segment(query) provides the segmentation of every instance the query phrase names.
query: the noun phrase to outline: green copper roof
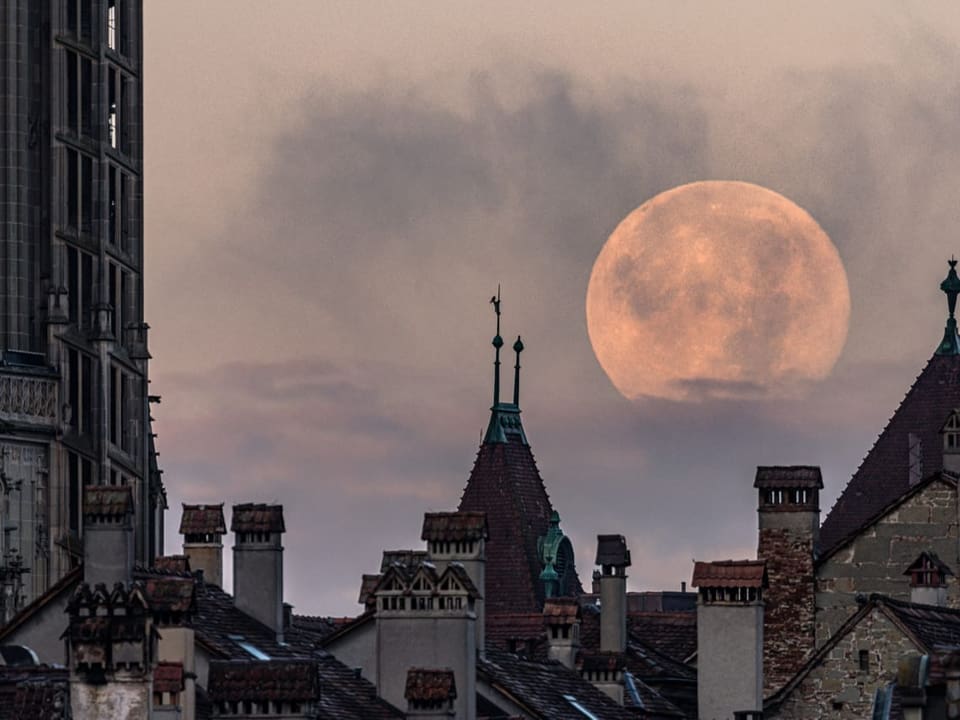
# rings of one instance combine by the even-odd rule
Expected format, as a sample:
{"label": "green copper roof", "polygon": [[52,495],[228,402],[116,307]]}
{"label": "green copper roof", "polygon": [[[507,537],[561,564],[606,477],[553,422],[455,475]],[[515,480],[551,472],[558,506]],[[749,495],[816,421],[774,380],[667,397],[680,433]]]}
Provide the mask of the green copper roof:
{"label": "green copper roof", "polygon": [[947,276],[940,286],[941,290],[947,295],[949,315],[946,325],[943,338],[936,352],[937,355],[960,355],[960,340],[957,333],[957,322],[955,318],[955,313],[957,297],[960,292],[960,279],[956,270],[957,260],[952,258],[948,261],[950,268]]}
{"label": "green copper roof", "polygon": [[498,403],[491,408],[491,417],[483,440],[484,444],[491,443],[506,443],[511,435],[518,436],[523,445],[528,444],[520,417],[520,410],[516,405],[509,403]]}
{"label": "green copper roof", "polygon": [[538,539],[538,553],[541,563],[544,567],[539,579],[544,583],[545,597],[552,597],[557,594],[560,578],[554,566],[558,559],[561,545],[566,538],[559,526],[560,518],[557,511],[552,512],[549,528],[545,536]]}

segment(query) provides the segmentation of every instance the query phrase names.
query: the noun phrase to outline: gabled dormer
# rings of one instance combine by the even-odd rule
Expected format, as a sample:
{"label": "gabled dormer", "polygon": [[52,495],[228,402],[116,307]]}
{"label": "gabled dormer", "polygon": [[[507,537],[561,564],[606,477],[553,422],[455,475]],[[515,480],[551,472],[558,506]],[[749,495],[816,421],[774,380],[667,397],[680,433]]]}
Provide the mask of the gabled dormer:
{"label": "gabled dormer", "polygon": [[934,552],[924,551],[919,556],[907,569],[903,574],[910,578],[911,596],[911,602],[922,604],[942,606],[946,605],[948,581],[948,577],[953,575],[952,571]]}
{"label": "gabled dormer", "polygon": [[955,473],[960,473],[960,409],[954,409],[950,414],[940,429],[940,434],[942,438],[943,458],[943,469]]}

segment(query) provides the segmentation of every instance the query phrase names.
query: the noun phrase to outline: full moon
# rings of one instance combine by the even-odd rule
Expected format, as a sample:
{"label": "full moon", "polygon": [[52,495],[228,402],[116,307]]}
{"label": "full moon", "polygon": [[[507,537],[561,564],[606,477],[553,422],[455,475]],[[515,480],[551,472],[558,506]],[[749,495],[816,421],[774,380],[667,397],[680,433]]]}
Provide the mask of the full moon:
{"label": "full moon", "polygon": [[681,400],[714,398],[779,397],[794,393],[802,384],[826,378],[842,351],[848,331],[850,300],[846,273],[835,245],[810,215],[788,199],[766,188],[744,182],[706,181],[681,186],[659,194],[629,214],[611,234],[594,264],[587,292],[586,313],[589,336],[598,361],[618,391],[630,400],[650,396]]}

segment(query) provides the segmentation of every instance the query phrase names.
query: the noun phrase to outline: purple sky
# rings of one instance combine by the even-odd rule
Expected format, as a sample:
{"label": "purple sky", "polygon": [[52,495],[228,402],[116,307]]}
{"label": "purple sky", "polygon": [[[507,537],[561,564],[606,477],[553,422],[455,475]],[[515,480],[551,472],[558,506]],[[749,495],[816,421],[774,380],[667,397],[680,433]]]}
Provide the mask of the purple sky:
{"label": "purple sky", "polygon": [[[376,571],[383,547],[418,547],[422,512],[455,508],[473,461],[491,398],[491,293],[503,283],[504,337],[524,336],[522,398],[525,426],[551,496],[577,549],[582,578],[589,578],[596,533],[625,533],[634,556],[631,589],[675,588],[691,574],[691,560],[749,556],[755,549],[754,469],[757,464],[820,464],[825,474],[824,514],[939,341],[946,307],[938,287],[958,242],[960,170],[960,16],[951,3],[807,3],[790,8],[763,2],[566,4],[560,3],[341,2],[224,0],[145,2],[147,319],[152,326],[152,391],[163,395],[156,430],[170,500],[168,552],[177,551],[180,502],[273,501],[286,505],[286,597],[301,613],[355,614],[360,573]],[[809,211],[835,242],[848,273],[852,305],[848,343],[832,375],[799,399],[685,402],[623,400],[597,365],[585,330],[584,299],[592,262],[617,222],[646,199],[677,184],[706,179],[745,179],[782,193]]]}

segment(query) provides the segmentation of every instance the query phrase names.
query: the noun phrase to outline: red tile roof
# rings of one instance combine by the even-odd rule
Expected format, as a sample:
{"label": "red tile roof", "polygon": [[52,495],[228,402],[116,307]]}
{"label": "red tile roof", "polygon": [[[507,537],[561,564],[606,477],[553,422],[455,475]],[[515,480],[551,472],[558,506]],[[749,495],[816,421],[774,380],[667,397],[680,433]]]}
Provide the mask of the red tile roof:
{"label": "red tile roof", "polygon": [[440,701],[449,701],[457,697],[454,673],[450,668],[437,669],[417,668],[409,668],[407,675],[404,697],[409,701],[416,701],[430,703]]}
{"label": "red tile roof", "polygon": [[425,513],[421,539],[428,542],[435,541],[444,542],[473,541],[486,538],[488,534],[486,515],[482,512],[437,512],[439,513]]}
{"label": "red tile roof", "polygon": [[223,503],[218,504],[196,505],[183,504],[183,509],[179,533],[185,535],[192,534],[218,534],[222,535],[226,533],[226,528],[223,510]]}
{"label": "red tile roof", "polygon": [[921,441],[923,475],[927,476],[942,469],[942,437],[938,431],[955,408],[960,407],[960,355],[934,355],[918,377],[822,524],[820,532],[820,546],[819,561],[823,560],[871,521],[885,508],[910,489],[909,436],[914,435]]}
{"label": "red tile roof", "polygon": [[166,692],[171,693],[183,691],[183,667],[182,663],[176,662],[159,662],[154,669],[153,680],[153,688],[154,692]]}
{"label": "red tile roof", "polygon": [[151,611],[158,613],[190,613],[194,609],[195,595],[195,580],[192,578],[172,577],[149,577],[144,584],[145,595]]}
{"label": "red tile roof", "polygon": [[574,623],[579,619],[581,614],[579,602],[574,598],[550,598],[545,601],[543,615],[545,625],[566,625]]}
{"label": "red tile roof", "polygon": [[155,558],[153,566],[160,572],[181,575],[185,575],[190,574],[189,558],[185,555],[172,555],[168,556],[159,556]]}
{"label": "red tile roof", "polygon": [[212,661],[209,667],[208,694],[213,702],[254,701],[269,700],[273,701],[302,702],[317,699],[320,691],[316,666],[312,660],[283,660],[274,659],[266,661]]}
{"label": "red tile roof", "polygon": [[83,510],[85,516],[96,516],[121,517],[133,511],[133,504],[130,486],[105,486],[95,485],[84,487]]}
{"label": "red tile roof", "polygon": [[[519,434],[508,434],[506,442],[483,442],[460,502],[459,511],[486,512],[489,534],[486,544],[486,583],[488,588],[496,588],[496,592],[488,593],[485,603],[487,618],[501,614],[538,613],[542,610],[544,591],[539,579],[541,568],[538,558],[537,540],[547,533],[553,509],[530,448]],[[574,571],[574,588],[568,588],[568,592],[583,592]]]}
{"label": "red tile roof", "polygon": [[282,505],[254,504],[250,503],[232,506],[231,531],[236,532],[285,532],[285,528]]}
{"label": "red tile roof", "polygon": [[692,581],[693,587],[767,587],[766,561],[739,560],[741,561],[727,560],[725,561],[703,562],[699,561],[695,563]]}

